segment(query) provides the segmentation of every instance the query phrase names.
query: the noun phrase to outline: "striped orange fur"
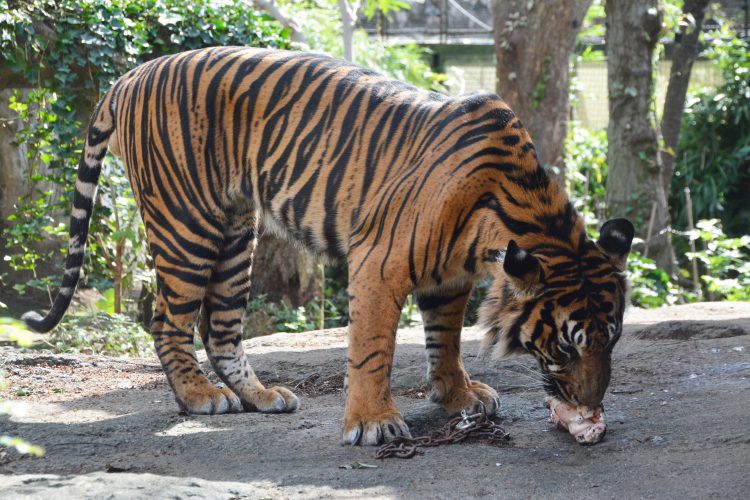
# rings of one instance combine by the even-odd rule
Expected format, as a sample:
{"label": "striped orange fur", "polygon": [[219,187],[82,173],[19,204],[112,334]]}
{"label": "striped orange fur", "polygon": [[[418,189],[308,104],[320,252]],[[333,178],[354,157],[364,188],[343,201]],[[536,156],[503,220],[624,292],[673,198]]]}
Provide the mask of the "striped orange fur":
{"label": "striped orange fur", "polygon": [[[497,391],[469,377],[460,358],[460,334],[465,306],[475,281],[494,275],[494,284],[482,312],[489,346],[503,352],[529,351],[538,358],[549,392],[574,403],[599,403],[609,381],[610,352],[621,330],[625,283],[622,272],[633,234],[630,223],[620,219],[605,224],[599,242],[591,242],[567,197],[539,164],[529,136],[507,105],[496,95],[478,94],[456,98],[419,90],[351,64],[317,54],[227,47],[192,51],[151,61],[127,73],[104,96],[93,116],[78,172],[66,272],[59,294],[46,318],[30,312],[24,318],[35,330],[48,331],[59,322],[77,285],[102,158],[108,149],[121,156],[141,212],[156,267],[159,294],[151,328],[157,352],[180,407],[195,414],[249,411],[284,412],[297,409],[297,396],[283,387],[265,388],[255,376],[243,352],[240,325],[248,298],[253,253],[259,221],[316,252],[349,263],[350,328],[343,441],[349,444],[374,444],[410,433],[390,394],[390,377],[399,313],[409,293],[415,293],[425,321],[428,373],[433,399],[451,413],[483,403],[493,412],[499,407]],[[192,345],[196,322],[211,363],[226,385],[217,389],[201,372]]]}

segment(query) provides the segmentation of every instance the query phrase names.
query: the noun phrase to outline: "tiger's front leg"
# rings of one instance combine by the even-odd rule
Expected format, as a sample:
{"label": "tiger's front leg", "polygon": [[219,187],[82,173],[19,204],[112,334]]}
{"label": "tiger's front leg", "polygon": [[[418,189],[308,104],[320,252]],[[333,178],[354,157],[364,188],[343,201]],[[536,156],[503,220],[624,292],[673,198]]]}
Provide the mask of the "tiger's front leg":
{"label": "tiger's front leg", "polygon": [[428,369],[428,379],[431,400],[441,405],[448,414],[455,414],[464,409],[475,411],[479,409],[479,402],[483,403],[488,415],[493,415],[499,408],[499,396],[493,388],[479,381],[471,380],[464,367],[460,352],[460,342],[465,308],[471,293],[471,286],[460,290],[440,291],[440,293],[425,293],[417,294],[417,302],[423,318],[426,341],[426,349]]}
{"label": "tiger's front leg", "polygon": [[396,288],[382,281],[378,272],[370,274],[361,269],[350,281],[349,292],[349,339],[347,365],[346,404],[343,431],[343,443],[353,445],[376,445],[399,436],[410,436],[409,429],[397,408],[391,394],[390,380],[395,344],[395,337],[402,307],[408,292]]}

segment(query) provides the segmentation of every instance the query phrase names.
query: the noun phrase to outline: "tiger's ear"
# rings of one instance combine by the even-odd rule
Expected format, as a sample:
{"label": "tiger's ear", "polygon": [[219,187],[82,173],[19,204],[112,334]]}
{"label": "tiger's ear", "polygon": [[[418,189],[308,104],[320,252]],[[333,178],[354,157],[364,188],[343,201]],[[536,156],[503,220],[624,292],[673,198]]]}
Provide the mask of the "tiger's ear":
{"label": "tiger's ear", "polygon": [[510,240],[508,244],[503,264],[503,269],[514,287],[519,291],[531,293],[536,290],[541,283],[542,279],[542,270],[539,260],[531,254],[520,248],[514,240]]}
{"label": "tiger's ear", "polygon": [[627,257],[630,251],[635,232],[633,225],[627,219],[621,218],[610,220],[604,223],[600,230],[600,236],[597,241],[597,245],[609,258],[613,265],[621,271],[625,270],[627,261]]}

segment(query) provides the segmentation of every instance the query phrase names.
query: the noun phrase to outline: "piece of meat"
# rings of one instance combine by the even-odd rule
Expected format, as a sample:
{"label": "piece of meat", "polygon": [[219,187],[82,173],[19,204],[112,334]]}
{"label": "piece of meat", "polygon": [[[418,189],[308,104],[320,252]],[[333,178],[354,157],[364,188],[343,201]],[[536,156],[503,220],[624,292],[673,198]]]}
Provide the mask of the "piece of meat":
{"label": "piece of meat", "polygon": [[550,420],[559,430],[566,430],[573,435],[578,443],[588,445],[595,444],[602,440],[606,432],[606,426],[603,415],[601,405],[595,408],[591,408],[587,406],[574,406],[552,397],[546,397],[545,404],[550,410]]}

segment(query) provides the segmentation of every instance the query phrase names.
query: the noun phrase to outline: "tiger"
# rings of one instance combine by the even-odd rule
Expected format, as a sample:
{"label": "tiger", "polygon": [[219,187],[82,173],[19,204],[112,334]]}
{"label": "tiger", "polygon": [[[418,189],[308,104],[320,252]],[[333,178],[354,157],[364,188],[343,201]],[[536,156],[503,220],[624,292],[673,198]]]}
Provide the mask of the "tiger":
{"label": "tiger", "polygon": [[[190,414],[220,414],[245,411],[277,413],[296,411],[300,400],[287,387],[265,387],[256,376],[243,351],[241,324],[249,297],[252,264],[260,223],[316,254],[345,263],[348,269],[348,338],[342,442],[351,445],[375,445],[411,434],[393,399],[390,380],[400,312],[412,293],[423,317],[430,398],[450,414],[482,406],[493,415],[500,407],[497,390],[468,376],[461,357],[460,342],[464,313],[474,284],[490,276],[494,281],[481,308],[486,351],[499,355],[527,352],[537,359],[547,393],[573,404],[600,405],[611,375],[611,352],[621,333],[626,291],[625,265],[635,230],[626,219],[607,220],[595,242],[563,190],[540,163],[530,136],[508,105],[497,95],[483,92],[457,97],[419,89],[351,63],[320,54],[244,47],[214,47],[165,56],[142,64],[121,77],[101,98],[91,118],[79,164],[71,212],[68,251],[61,285],[46,317],[31,310],[22,317],[31,329],[47,333],[61,321],[78,284],[103,159],[108,150],[121,159],[141,215],[155,269],[157,293],[150,329],[158,356],[179,407]],[[197,330],[213,369],[223,383],[213,385],[201,369],[193,345]]]}

